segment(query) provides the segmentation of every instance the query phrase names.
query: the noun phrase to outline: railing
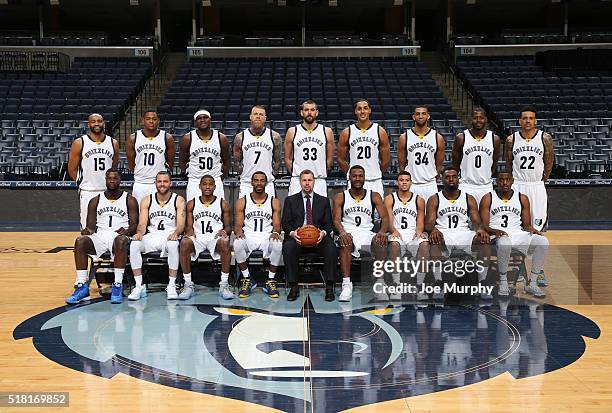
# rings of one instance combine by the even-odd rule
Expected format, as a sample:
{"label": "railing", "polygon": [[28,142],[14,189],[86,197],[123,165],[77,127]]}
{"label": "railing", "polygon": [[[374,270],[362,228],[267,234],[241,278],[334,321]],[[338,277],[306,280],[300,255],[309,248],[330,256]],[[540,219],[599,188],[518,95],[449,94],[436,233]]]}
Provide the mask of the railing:
{"label": "railing", "polygon": [[0,71],[20,71],[55,72],[67,72],[70,68],[70,57],[64,53],[54,52],[30,51],[0,51]]}
{"label": "railing", "polygon": [[[119,140],[123,139],[138,128],[140,115],[145,110],[150,108],[144,106],[150,101],[150,99],[154,96],[162,91],[163,83],[167,78],[167,54],[165,49],[160,50],[155,49],[153,54],[151,74],[144,82],[143,86],[129,103],[119,118],[112,127],[113,135]],[[127,119],[129,121],[123,122]]]}

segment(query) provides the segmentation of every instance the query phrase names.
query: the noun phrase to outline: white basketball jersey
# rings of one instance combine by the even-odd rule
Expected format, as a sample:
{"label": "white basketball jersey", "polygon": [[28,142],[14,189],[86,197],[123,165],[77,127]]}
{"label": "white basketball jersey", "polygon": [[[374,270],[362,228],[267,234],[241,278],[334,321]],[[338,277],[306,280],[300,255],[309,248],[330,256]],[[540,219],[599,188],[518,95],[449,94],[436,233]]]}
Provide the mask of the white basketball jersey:
{"label": "white basketball jersey", "polygon": [[438,207],[436,223],[436,228],[441,229],[469,229],[469,219],[467,199],[468,194],[460,191],[458,198],[455,200],[449,200],[444,196],[442,190],[437,193],[439,203]]}
{"label": "white basketball jersey", "polygon": [[437,130],[431,129],[424,135],[418,135],[414,133],[413,129],[408,129],[405,134],[406,138],[407,162],[405,170],[411,173],[413,183],[420,184],[435,182],[437,171],[435,161],[435,155],[437,148]]}
{"label": "white basketball jersey", "polygon": [[518,231],[522,231],[522,223],[521,216],[522,208],[520,200],[520,193],[514,190],[511,198],[507,200],[502,200],[497,194],[495,190],[491,192],[490,220],[489,227],[507,232]]}
{"label": "white basketball jersey", "polygon": [[524,139],[519,130],[513,134],[513,144],[512,148],[513,158],[513,176],[515,181],[531,182],[542,181],[544,166],[544,155],[543,132],[539,129],[531,140]]}
{"label": "white basketball jersey", "polygon": [[173,193],[166,204],[160,205],[157,197],[157,193],[149,195],[150,203],[148,214],[148,223],[147,232],[152,233],[157,233],[172,234],[176,229],[176,216],[177,212],[176,210],[177,194]]}
{"label": "white basketball jersey", "polygon": [[122,227],[127,229],[129,226],[129,220],[127,202],[127,192],[123,192],[121,196],[116,200],[111,200],[107,199],[104,193],[99,194],[99,199],[96,211],[96,219],[97,231],[107,230],[110,231],[115,231]]}
{"label": "white basketball jersey", "polygon": [[203,204],[201,200],[201,196],[194,198],[193,219],[193,227],[196,238],[208,237],[213,236],[219,231],[224,228],[222,206],[221,207],[222,198],[216,196],[211,204]]}
{"label": "white basketball jersey", "polygon": [[273,211],[272,203],[274,198],[268,194],[266,194],[266,198],[264,202],[260,204],[255,203],[252,198],[252,194],[247,194],[245,198],[244,225],[243,229],[245,233],[270,234],[273,229],[272,221]]}
{"label": "white basketball jersey", "polygon": [[77,174],[77,182],[79,189],[90,191],[104,191],[106,187],[105,175],[106,171],[112,167],[114,151],[113,143],[111,137],[105,135],[104,140],[100,142],[95,142],[86,134],[81,137],[83,143],[81,153],[81,160]]}
{"label": "white basketball jersey", "polygon": [[417,208],[417,201],[418,195],[411,193],[411,198],[406,202],[401,201],[397,192],[392,194],[393,198],[393,203],[392,207],[394,228],[401,232],[416,232]]}
{"label": "white basketball jersey", "polygon": [[270,128],[265,128],[261,136],[254,136],[247,127],[243,132],[242,150],[243,160],[243,171],[241,175],[241,182],[250,184],[252,175],[259,170],[267,174],[268,182],[274,182],[273,167],[273,142]]}
{"label": "white basketball jersey", "polygon": [[150,184],[155,182],[156,174],[161,171],[166,170],[165,166],[166,138],[166,131],[160,130],[156,136],[152,138],[145,136],[142,130],[138,130],[135,134],[135,151],[136,155],[135,160],[134,181],[139,183]]}
{"label": "white basketball jersey", "polygon": [[373,122],[368,129],[360,129],[354,124],[349,125],[349,139],[348,137],[350,166],[361,165],[365,170],[365,178],[367,181],[380,179],[383,176],[380,168],[379,147],[380,143],[379,128],[378,123]]}
{"label": "white basketball jersey", "polygon": [[209,140],[202,140],[194,129],[190,133],[191,142],[189,152],[189,161],[187,171],[188,176],[190,180],[199,180],[205,175],[209,175],[219,179],[222,175],[222,166],[221,149],[218,130],[212,129],[212,134]]}
{"label": "white basketball jersey", "polygon": [[349,190],[344,190],[344,203],[342,211],[342,224],[347,233],[351,230],[357,229],[372,230],[373,226],[373,221],[374,207],[371,196],[371,191],[366,190],[363,199],[354,199]]}
{"label": "white basketball jersey", "polygon": [[486,185],[491,183],[491,170],[493,162],[493,131],[487,131],[484,137],[479,140],[473,137],[467,128],[464,132],[464,137],[463,154],[460,167],[461,171],[461,181],[467,184],[474,185]]}
{"label": "white basketball jersey", "polygon": [[293,143],[293,165],[292,176],[299,177],[300,173],[305,169],[311,170],[314,174],[315,178],[323,178],[327,177],[326,151],[326,143],[325,126],[318,124],[313,130],[308,130],[302,125],[295,126],[295,133]]}

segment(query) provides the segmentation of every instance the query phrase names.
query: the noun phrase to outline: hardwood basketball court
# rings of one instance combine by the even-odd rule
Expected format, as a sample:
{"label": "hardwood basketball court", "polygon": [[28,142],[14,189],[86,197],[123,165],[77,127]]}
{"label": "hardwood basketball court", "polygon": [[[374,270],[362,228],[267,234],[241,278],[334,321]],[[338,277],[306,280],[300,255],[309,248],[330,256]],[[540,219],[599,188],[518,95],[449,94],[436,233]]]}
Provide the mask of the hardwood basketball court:
{"label": "hardwood basketball court", "polygon": [[[170,376],[154,368],[158,360],[151,360],[151,368],[143,368],[143,362],[124,371],[127,356],[116,359],[123,363],[113,374],[97,373],[88,363],[78,364],[81,368],[69,367],[77,356],[61,345],[53,349],[53,330],[38,334],[36,348],[31,338],[14,339],[16,328],[27,319],[56,308],[62,308],[74,280],[72,251],[53,248],[73,246],[76,233],[3,233],[0,243],[0,288],[3,292],[0,304],[0,392],[69,392],[70,408],[44,407],[44,411],[174,412],[179,411],[244,412],[273,411],[272,405],[281,411],[336,411],[341,404],[325,405],[326,401],[350,396],[351,387],[370,388],[350,411],[429,412],[511,412],[522,411],[545,412],[608,412],[612,410],[612,288],[608,279],[612,269],[612,231],[551,231],[546,234],[552,244],[545,269],[551,283],[543,302],[557,307],[546,307],[548,323],[543,322],[542,307],[528,306],[534,300],[519,292],[524,308],[505,318],[517,325],[522,339],[494,365],[473,365],[473,360],[480,361],[478,342],[483,330],[474,330],[466,341],[470,360],[460,376],[446,375],[443,367],[433,368],[438,374],[431,391],[421,388],[405,350],[386,377],[383,370],[381,381],[399,383],[403,376],[411,382],[397,393],[386,393],[385,386],[373,386],[373,378],[320,379],[314,370],[315,362],[325,360],[323,367],[335,363],[335,358],[306,347],[341,350],[346,348],[339,344],[329,347],[325,338],[316,339],[315,322],[322,312],[308,307],[323,308],[318,300],[321,288],[309,289],[311,297],[300,311],[307,335],[299,346],[279,348],[311,356],[313,363],[304,364],[303,385],[290,380],[265,379],[272,396],[264,390],[236,390],[236,385],[218,385],[228,373],[220,372],[212,382],[203,383],[183,376],[189,364],[207,366],[200,358],[199,348],[188,348],[184,354],[193,354],[193,359],[177,360],[178,374]],[[91,309],[98,308],[101,325],[93,334],[92,346],[104,347],[109,337],[118,354],[122,351],[138,352],[139,347],[162,359],[175,354],[174,346],[184,346],[185,342],[172,337],[173,332],[184,338],[184,325],[169,324],[170,330],[160,332],[160,343],[142,342],[143,327],[134,328],[147,313],[167,304],[159,293],[148,296],[142,307],[129,307],[127,301],[120,305],[128,316],[118,316],[112,321],[114,308],[106,301],[91,303]],[[243,310],[229,309],[229,315],[218,316],[220,332],[239,324],[240,316],[250,311],[257,313],[269,303],[260,291]],[[417,330],[412,343],[422,352],[423,348],[435,348],[435,337],[442,337],[447,346],[463,334],[449,331],[443,326],[443,335],[428,333],[429,347],[422,347],[422,337]],[[575,348],[582,330],[567,334],[573,326],[562,320],[576,320],[577,325],[589,326],[588,320],[573,316],[571,311],[591,320],[600,329],[587,328],[593,337],[584,337],[585,349]],[[358,362],[371,364],[372,376],[376,366],[383,367],[375,355],[368,361],[370,349],[363,347],[349,347],[360,355]],[[163,314],[171,319],[178,315],[182,322],[196,320],[198,315],[185,312],[187,307],[163,310]],[[223,364],[230,370],[238,358],[230,349],[215,347],[215,357],[225,353]],[[482,320],[486,317],[458,314],[455,310],[446,320]],[[340,384],[324,397],[317,380]],[[20,334],[35,334],[41,326],[34,323],[22,325]],[[204,339],[225,344],[226,338],[212,332],[204,332]],[[266,314],[272,322],[263,326],[271,331],[287,322]],[[517,380],[510,372],[515,355],[518,369],[527,375]],[[286,303],[284,291],[279,301],[268,309],[274,314]],[[486,353],[485,359],[492,356],[500,342],[498,334]],[[564,360],[564,343],[568,343],[568,351],[577,352],[576,360]],[[539,341],[542,360],[526,351]],[[214,293],[210,288],[199,288],[197,297],[204,299]],[[483,310],[491,327],[501,317]],[[357,368],[354,361],[340,357],[339,366]],[[78,338],[69,338],[64,328],[62,338],[71,349]],[[368,342],[373,347],[387,339],[372,335]],[[436,316],[432,307],[426,310],[427,327]],[[345,327],[347,318],[338,316],[334,323]],[[1,407],[2,411],[28,411],[32,409]],[[56,316],[67,317],[73,312],[58,310]],[[440,352],[452,358],[452,352],[445,346]],[[196,330],[193,342],[201,341],[202,335]],[[289,397],[290,388],[299,393],[299,397]],[[124,339],[131,343],[127,350],[121,348]],[[382,314],[371,311],[365,320]],[[521,317],[530,311],[538,317]],[[194,371],[205,376],[212,370]],[[567,318],[556,318],[556,314],[567,313]],[[79,311],[86,311],[88,306],[80,306]],[[82,318],[75,321],[81,329]],[[97,320],[89,318],[90,327]],[[465,363],[458,356],[456,364]],[[406,308],[404,315],[415,310]],[[295,349],[303,345],[303,352]],[[414,369],[422,369],[417,362]]]}

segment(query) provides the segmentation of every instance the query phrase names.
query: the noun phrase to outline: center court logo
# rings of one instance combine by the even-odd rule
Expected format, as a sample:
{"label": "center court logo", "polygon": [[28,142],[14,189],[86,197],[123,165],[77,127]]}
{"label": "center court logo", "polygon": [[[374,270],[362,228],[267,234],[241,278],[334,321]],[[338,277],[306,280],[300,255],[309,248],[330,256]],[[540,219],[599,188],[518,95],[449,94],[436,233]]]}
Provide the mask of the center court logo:
{"label": "center court logo", "polygon": [[[167,302],[164,293],[151,294],[141,301],[111,306],[107,300],[96,300],[89,304],[72,308],[60,307],[35,316],[21,323],[12,334],[17,341],[31,337],[34,347],[46,357],[69,368],[107,378],[122,374],[172,387],[261,404],[287,411],[338,411],[369,404],[435,392],[478,382],[509,371],[516,379],[540,374],[569,365],[584,353],[584,336],[598,338],[600,331],[592,321],[573,312],[524,300],[517,300],[498,308],[485,309],[469,306],[415,306],[408,304],[376,308],[356,291],[353,304],[346,307],[324,301],[322,291],[306,293],[303,302],[271,301],[257,294],[244,301],[220,302],[214,291],[207,291],[184,303]],[[530,316],[537,310],[547,319],[545,324]]]}

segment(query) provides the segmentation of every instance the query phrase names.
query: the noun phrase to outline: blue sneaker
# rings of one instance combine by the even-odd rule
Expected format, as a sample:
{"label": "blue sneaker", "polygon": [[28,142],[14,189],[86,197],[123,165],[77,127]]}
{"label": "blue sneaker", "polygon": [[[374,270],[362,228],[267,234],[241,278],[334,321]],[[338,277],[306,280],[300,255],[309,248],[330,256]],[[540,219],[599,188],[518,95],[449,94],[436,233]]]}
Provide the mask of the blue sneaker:
{"label": "blue sneaker", "polygon": [[251,295],[252,291],[256,288],[257,284],[252,282],[249,278],[244,278],[242,281],[242,285],[239,291],[239,298],[247,298]]}
{"label": "blue sneaker", "polygon": [[263,291],[271,298],[277,298],[279,297],[279,293],[276,282],[274,279],[269,279],[265,284],[263,288]]}
{"label": "blue sneaker", "polygon": [[120,283],[113,283],[112,287],[111,296],[111,304],[117,304],[122,303],[123,299],[123,293],[122,284]]}
{"label": "blue sneaker", "polygon": [[78,283],[75,287],[73,294],[67,298],[66,298],[65,302],[68,304],[77,304],[84,301],[88,301],[90,298],[89,289],[88,284],[84,283]]}

